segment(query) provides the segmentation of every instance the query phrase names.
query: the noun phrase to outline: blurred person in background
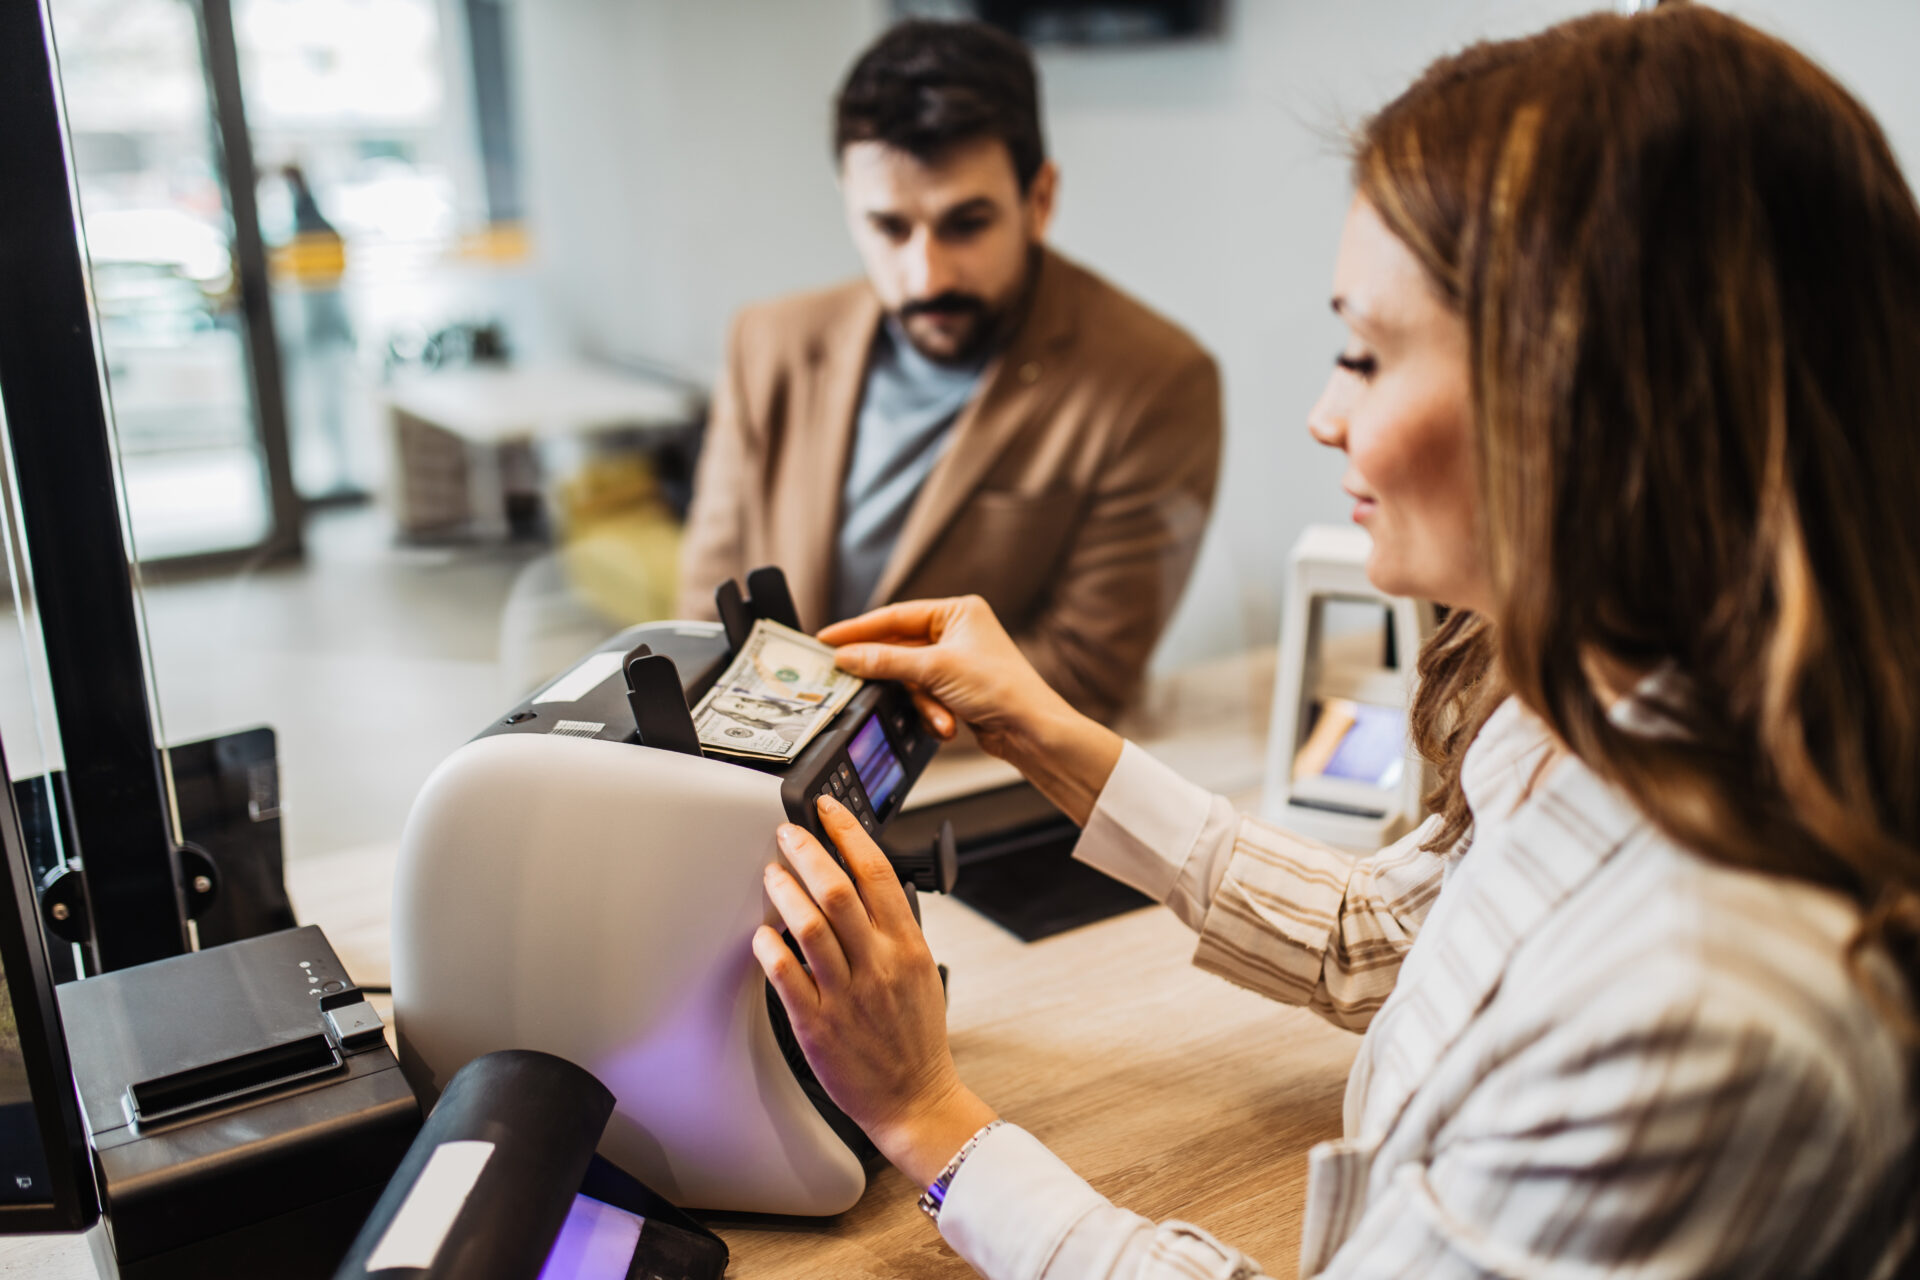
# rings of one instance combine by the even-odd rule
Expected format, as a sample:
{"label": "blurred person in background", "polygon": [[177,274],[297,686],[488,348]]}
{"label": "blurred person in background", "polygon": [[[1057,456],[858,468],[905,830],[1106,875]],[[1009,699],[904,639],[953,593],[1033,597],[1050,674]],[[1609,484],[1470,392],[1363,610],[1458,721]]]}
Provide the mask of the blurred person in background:
{"label": "blurred person in background", "polygon": [[[1602,13],[1440,60],[1363,129],[1332,294],[1349,336],[1307,428],[1343,458],[1376,587],[1453,606],[1420,655],[1413,738],[1439,774],[1430,819],[1396,846],[1356,859],[1243,815],[1065,705],[976,599],[899,603],[822,632],[855,674],[907,681],[936,733],[965,723],[1085,827],[1075,855],[1162,900],[1197,932],[1199,966],[1364,1033],[1347,1086],[1344,1138],[1313,1149],[1302,1217],[1301,1275],[1328,1277],[1889,1277],[1915,1274],[1920,952],[1920,537],[1920,212],[1882,130],[1860,103],[1800,53],[1722,13],[1684,4],[1630,17]],[[854,881],[808,833],[784,824],[765,886],[807,964],[768,926],[752,943],[825,1090],[912,1181],[955,1251],[994,1280],[1251,1280],[1259,1264],[1194,1225],[1151,1221],[1114,1204],[962,1084],[946,1041],[942,983],[890,865],[845,810],[820,806]],[[1245,1173],[1246,1152],[1220,1151],[1221,1167]]]}
{"label": "blurred person in background", "polygon": [[849,227],[867,278],[751,307],[735,318],[696,481],[680,569],[682,616],[712,617],[714,587],[765,563],[785,569],[803,625],[812,629],[896,599],[976,592],[991,603],[1031,662],[1078,707],[1105,720],[1129,699],[1188,578],[1213,501],[1221,438],[1220,384],[1214,360],[1180,328],[1044,245],[1060,177],[1043,149],[1036,68],[1020,43],[982,24],[910,21],[892,28],[858,59],[836,98],[834,148]]}
{"label": "blurred person in background", "polygon": [[[300,163],[288,163],[279,170],[291,202],[291,237],[276,251],[276,267],[300,299],[291,332],[281,334],[281,346],[288,356],[290,396],[297,442],[308,446],[300,451],[302,488],[317,494],[350,488],[353,479],[346,421],[355,340],[342,289],[347,263],[345,240],[322,211]],[[321,482],[320,441],[329,457],[330,479]],[[281,311],[283,326],[290,310]]]}

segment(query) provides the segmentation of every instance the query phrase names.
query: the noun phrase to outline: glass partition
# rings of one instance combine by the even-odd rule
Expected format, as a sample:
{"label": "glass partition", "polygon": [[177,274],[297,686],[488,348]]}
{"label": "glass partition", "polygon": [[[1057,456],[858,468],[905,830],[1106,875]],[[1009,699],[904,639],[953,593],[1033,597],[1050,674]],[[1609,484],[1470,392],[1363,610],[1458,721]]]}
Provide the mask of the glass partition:
{"label": "glass partition", "polygon": [[244,549],[263,542],[271,526],[271,512],[252,389],[231,222],[217,150],[195,7],[181,0],[53,0],[51,7],[94,296],[113,406],[134,544],[141,558],[154,559]]}

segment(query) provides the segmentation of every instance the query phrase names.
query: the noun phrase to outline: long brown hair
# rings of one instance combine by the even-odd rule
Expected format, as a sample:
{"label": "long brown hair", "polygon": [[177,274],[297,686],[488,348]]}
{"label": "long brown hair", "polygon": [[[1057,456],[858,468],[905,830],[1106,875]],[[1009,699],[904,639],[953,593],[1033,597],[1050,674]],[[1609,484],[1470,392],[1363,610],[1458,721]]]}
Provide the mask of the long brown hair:
{"label": "long brown hair", "polygon": [[[1834,79],[1789,47],[1721,13],[1685,5],[1636,16],[1590,15],[1523,40],[1481,45],[1435,65],[1365,126],[1354,163],[1358,186],[1469,326],[1482,540],[1497,604],[1490,617],[1455,613],[1421,654],[1414,740],[1439,769],[1440,847],[1468,835],[1471,822],[1458,780],[1465,749],[1502,697],[1517,695],[1581,761],[1620,787],[1671,839],[1712,859],[1840,888],[1863,906],[1862,944],[1883,947],[1912,978],[1920,969],[1920,352],[1920,213],[1878,124]],[[1594,670],[1672,670],[1664,713],[1680,731],[1648,736],[1610,721]]]}

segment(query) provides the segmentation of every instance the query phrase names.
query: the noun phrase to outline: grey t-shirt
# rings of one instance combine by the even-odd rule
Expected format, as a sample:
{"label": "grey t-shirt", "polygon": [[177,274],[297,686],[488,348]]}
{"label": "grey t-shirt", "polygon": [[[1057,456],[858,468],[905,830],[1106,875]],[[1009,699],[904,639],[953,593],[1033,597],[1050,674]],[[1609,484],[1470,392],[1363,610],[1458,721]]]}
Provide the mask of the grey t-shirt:
{"label": "grey t-shirt", "polygon": [[946,365],[926,358],[888,318],[876,336],[856,421],[852,452],[841,494],[841,521],[836,544],[833,620],[854,616],[864,611],[918,494],[945,447],[953,423],[974,392],[988,357],[962,365]]}

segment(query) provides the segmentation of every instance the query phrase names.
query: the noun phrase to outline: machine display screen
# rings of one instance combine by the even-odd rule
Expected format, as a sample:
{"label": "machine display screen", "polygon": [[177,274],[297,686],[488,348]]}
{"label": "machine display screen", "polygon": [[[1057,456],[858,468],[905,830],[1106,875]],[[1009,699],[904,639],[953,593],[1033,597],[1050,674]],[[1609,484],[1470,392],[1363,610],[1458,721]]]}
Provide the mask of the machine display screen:
{"label": "machine display screen", "polygon": [[877,816],[904,776],[904,770],[887,739],[880,719],[877,715],[870,718],[854,737],[849,747],[850,758],[871,806]]}
{"label": "machine display screen", "polygon": [[669,1221],[654,1220],[578,1193],[537,1280],[630,1280],[634,1277],[685,1277],[689,1280],[720,1279],[727,1263],[727,1249],[717,1238],[692,1232]]}
{"label": "machine display screen", "polygon": [[28,1082],[26,1058],[6,974],[0,971],[0,1203],[47,1203],[55,1198],[50,1184],[46,1151],[48,1135],[43,1134]]}
{"label": "machine display screen", "polygon": [[539,1280],[627,1280],[647,1221],[642,1217],[579,1193],[539,1275]]}

